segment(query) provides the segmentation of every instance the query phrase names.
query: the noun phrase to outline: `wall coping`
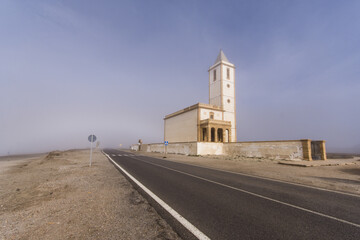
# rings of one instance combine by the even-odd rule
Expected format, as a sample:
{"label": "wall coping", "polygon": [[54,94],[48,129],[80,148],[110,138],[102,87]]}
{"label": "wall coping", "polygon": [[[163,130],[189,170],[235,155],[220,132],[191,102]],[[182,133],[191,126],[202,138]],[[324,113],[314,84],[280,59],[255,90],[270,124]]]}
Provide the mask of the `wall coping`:
{"label": "wall coping", "polygon": [[[217,143],[222,144],[220,143],[227,144],[244,143],[257,143],[270,142],[268,143],[275,142],[301,142],[305,140],[312,141],[314,140],[306,139],[300,139],[298,140],[278,140],[260,141],[250,141],[232,142],[206,142],[198,141],[180,142],[169,142],[169,144],[178,144],[201,143],[210,143],[215,144]],[[165,143],[161,142],[163,143],[147,143],[149,144],[144,143],[142,144],[150,145],[161,144],[163,145]],[[325,140],[316,140],[313,142],[325,142]]]}
{"label": "wall coping", "polygon": [[250,141],[234,142],[223,142],[226,144],[243,143],[257,143],[270,142],[268,143],[275,142],[301,142],[304,140],[302,139],[300,140],[277,140],[261,141]]}

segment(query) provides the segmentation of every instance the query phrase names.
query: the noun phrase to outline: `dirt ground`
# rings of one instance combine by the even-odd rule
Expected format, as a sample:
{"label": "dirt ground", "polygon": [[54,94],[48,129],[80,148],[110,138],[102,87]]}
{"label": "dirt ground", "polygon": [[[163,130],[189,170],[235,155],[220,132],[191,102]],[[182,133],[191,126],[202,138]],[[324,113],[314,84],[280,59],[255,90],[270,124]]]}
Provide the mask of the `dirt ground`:
{"label": "dirt ground", "polygon": [[[360,157],[356,157],[352,159],[333,159],[326,161],[320,161],[325,163],[334,162],[343,163],[348,165],[307,167],[291,166],[278,164],[278,161],[259,158],[230,157],[222,156],[187,156],[183,155],[167,154],[166,160],[179,162],[218,169],[229,171],[242,173],[280,180],[333,190],[356,194],[360,195]],[[163,159],[164,154],[158,153],[137,152],[137,154],[155,157]],[[311,161],[314,162],[320,162],[318,161]]]}
{"label": "dirt ground", "polygon": [[89,150],[72,150],[64,152],[53,152],[47,155],[20,157],[10,159],[0,158],[0,239],[181,239],[171,228],[106,158],[101,152],[96,151],[93,156],[93,166],[89,168]]}

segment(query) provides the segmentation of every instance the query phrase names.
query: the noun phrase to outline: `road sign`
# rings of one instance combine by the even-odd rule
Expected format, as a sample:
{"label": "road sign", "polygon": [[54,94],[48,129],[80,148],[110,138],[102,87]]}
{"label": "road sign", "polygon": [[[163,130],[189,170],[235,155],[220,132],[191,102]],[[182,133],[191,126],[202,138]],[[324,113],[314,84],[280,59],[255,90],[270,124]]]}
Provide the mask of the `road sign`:
{"label": "road sign", "polygon": [[92,143],[96,141],[96,136],[92,134],[93,135],[89,135],[88,137],[88,141],[91,143],[90,156],[90,161],[89,165],[91,168],[92,162]]}
{"label": "road sign", "polygon": [[96,136],[94,135],[89,135],[88,139],[90,143],[91,142],[95,142],[96,140]]}
{"label": "road sign", "polygon": [[164,143],[166,147],[168,145],[168,141],[166,141]]}

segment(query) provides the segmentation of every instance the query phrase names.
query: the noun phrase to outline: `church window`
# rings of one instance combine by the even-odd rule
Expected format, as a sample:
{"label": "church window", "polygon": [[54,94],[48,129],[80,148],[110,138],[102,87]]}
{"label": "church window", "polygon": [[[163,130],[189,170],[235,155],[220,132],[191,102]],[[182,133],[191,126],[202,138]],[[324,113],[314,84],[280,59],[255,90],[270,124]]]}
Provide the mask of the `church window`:
{"label": "church window", "polygon": [[212,112],[210,112],[210,119],[214,119],[214,113]]}
{"label": "church window", "polygon": [[227,87],[230,88],[230,84],[227,84]]}
{"label": "church window", "polygon": [[213,73],[213,80],[216,81],[216,70],[214,70]]}
{"label": "church window", "polygon": [[230,79],[230,70],[231,69],[227,68],[227,79]]}
{"label": "church window", "polygon": [[230,103],[230,99],[228,99],[227,102]]}

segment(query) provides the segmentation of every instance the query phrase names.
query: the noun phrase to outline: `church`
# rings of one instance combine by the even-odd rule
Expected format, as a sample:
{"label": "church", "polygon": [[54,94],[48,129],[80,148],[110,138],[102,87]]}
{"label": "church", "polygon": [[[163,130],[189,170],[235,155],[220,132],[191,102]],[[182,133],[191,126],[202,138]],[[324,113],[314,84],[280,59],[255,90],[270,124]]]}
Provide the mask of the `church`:
{"label": "church", "polygon": [[165,116],[164,121],[164,140],[170,143],[189,142],[236,142],[236,115],[235,92],[235,65],[230,62],[225,55],[221,49],[214,63],[208,70],[209,76],[209,104],[198,103]]}
{"label": "church", "polygon": [[140,144],[136,147],[139,151],[169,153],[191,155],[223,155],[252,158],[264,158],[278,160],[291,160],[295,161],[304,160],[326,160],[326,155],[325,140],[320,140],[314,141],[310,139],[290,140],[260,141],[237,142],[235,83],[235,65],[230,62],[221,49],[213,65],[209,67],[209,103],[198,103],[168,115],[164,116],[164,143],[158,143]]}

